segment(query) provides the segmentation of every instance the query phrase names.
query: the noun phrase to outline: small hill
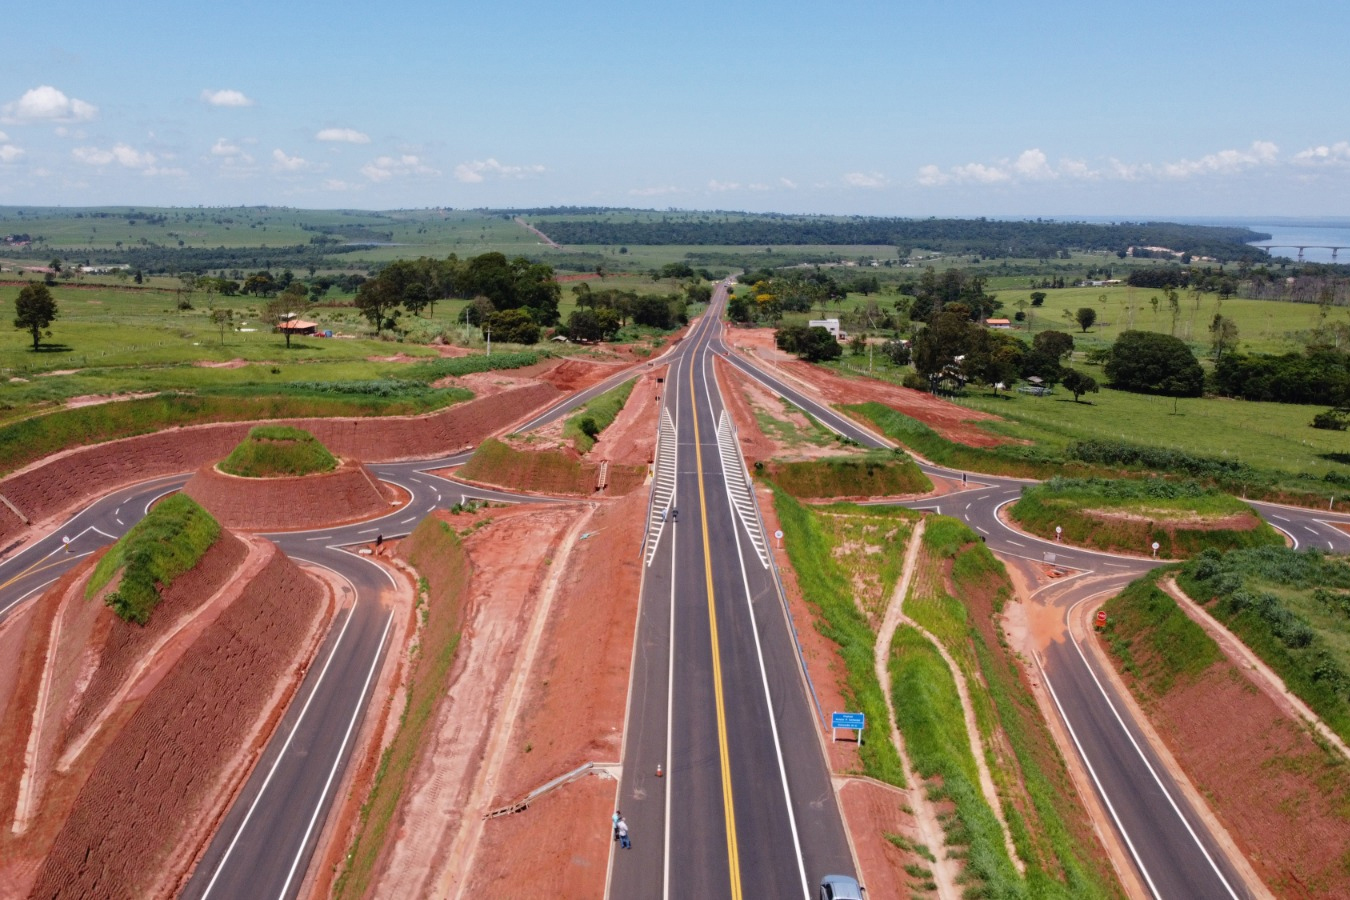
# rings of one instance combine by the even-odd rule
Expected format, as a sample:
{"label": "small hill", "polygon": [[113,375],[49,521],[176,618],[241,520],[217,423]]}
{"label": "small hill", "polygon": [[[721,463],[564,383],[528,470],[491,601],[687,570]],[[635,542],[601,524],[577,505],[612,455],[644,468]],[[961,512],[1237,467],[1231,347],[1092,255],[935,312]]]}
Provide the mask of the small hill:
{"label": "small hill", "polygon": [[338,466],[338,460],[307,431],[295,427],[278,425],[265,425],[252,428],[247,436],[219,466],[222,471],[235,476],[250,478],[268,478],[300,476],[334,471]]}

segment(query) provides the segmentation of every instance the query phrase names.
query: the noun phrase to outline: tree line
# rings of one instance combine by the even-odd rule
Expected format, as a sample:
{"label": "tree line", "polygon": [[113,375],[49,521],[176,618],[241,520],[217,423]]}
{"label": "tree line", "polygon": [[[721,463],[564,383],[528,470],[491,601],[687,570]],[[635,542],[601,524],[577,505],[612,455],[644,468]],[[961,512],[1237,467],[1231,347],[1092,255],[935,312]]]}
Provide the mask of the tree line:
{"label": "tree line", "polygon": [[1181,252],[1225,260],[1265,260],[1265,251],[1247,245],[1269,237],[1245,228],[1158,223],[1097,224],[1044,221],[1005,221],[985,219],[919,219],[846,217],[743,215],[722,220],[673,216],[654,221],[609,222],[593,218],[541,218],[531,223],[560,244],[602,245],[787,246],[810,245],[887,245],[896,247],[903,256],[916,249],[959,254],[974,254],[989,258],[1051,258],[1069,249],[1115,252],[1142,245],[1165,246]]}

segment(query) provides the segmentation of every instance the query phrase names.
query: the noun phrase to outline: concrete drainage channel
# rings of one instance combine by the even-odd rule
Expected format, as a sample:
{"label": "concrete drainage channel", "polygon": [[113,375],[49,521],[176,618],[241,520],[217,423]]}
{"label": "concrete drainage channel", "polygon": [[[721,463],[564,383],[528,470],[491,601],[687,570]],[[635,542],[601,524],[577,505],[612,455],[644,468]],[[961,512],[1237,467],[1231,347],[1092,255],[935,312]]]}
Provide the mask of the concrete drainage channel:
{"label": "concrete drainage channel", "polygon": [[555,778],[536,788],[515,802],[492,810],[483,815],[487,819],[523,812],[536,800],[556,789],[587,774],[606,774],[617,779],[621,773],[621,763],[603,763],[587,762],[573,770]]}

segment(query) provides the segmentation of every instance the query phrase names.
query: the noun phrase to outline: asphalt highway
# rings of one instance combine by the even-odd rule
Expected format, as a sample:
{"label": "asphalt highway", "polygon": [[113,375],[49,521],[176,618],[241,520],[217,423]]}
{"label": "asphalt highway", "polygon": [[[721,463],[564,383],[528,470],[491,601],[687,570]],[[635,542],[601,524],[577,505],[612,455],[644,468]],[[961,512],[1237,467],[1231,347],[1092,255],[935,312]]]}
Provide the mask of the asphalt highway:
{"label": "asphalt highway", "polygon": [[774,573],[761,556],[763,534],[752,499],[734,487],[746,478],[744,463],[722,420],[723,405],[712,372],[712,342],[725,289],[719,287],[712,307],[673,357],[663,401],[675,424],[676,442],[662,451],[677,453],[675,492],[668,508],[651,512],[660,527],[643,584],[619,802],[632,836],[632,850],[614,850],[609,896],[618,898],[711,897],[810,897],[822,875],[855,871],[820,741],[821,727],[804,682],[802,666]]}

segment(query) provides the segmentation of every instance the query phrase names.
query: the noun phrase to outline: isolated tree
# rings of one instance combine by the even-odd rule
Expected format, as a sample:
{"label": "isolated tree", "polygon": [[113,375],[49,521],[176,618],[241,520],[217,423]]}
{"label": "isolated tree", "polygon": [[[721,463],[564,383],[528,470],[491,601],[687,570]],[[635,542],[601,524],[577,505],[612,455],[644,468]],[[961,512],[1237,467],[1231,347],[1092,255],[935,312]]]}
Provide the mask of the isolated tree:
{"label": "isolated tree", "polygon": [[1226,351],[1236,348],[1239,336],[1237,323],[1229,317],[1216,313],[1209,327],[1216,365],[1220,361]]}
{"label": "isolated tree", "polygon": [[913,350],[913,364],[919,374],[925,376],[937,375],[954,362],[955,357],[967,353],[976,335],[981,329],[970,321],[970,309],[961,303],[951,303],[934,316],[930,324],[916,335]]}
{"label": "isolated tree", "polygon": [[242,293],[251,294],[258,296],[270,296],[278,292],[281,288],[268,270],[250,274],[245,280],[242,287]]}
{"label": "isolated tree", "polygon": [[1095,323],[1097,317],[1097,313],[1095,309],[1088,307],[1082,307],[1077,310],[1074,317],[1083,332],[1086,333],[1091,326]]}
{"label": "isolated tree", "polygon": [[1074,402],[1078,403],[1082,394],[1099,392],[1099,385],[1093,377],[1074,369],[1065,369],[1062,378],[1062,385],[1074,395]]}
{"label": "isolated tree", "polygon": [[367,319],[375,329],[377,335],[387,328],[393,327],[398,317],[398,309],[401,298],[389,281],[378,278],[366,281],[360,285],[356,293],[355,306]]}
{"label": "isolated tree", "polygon": [[1203,390],[1204,373],[1191,350],[1183,341],[1170,335],[1141,331],[1125,331],[1116,339],[1104,368],[1114,387],[1133,392],[1159,394],[1175,397],[1184,396],[1200,396]]}
{"label": "isolated tree", "polygon": [[15,302],[16,316],[13,323],[16,329],[29,331],[32,338],[34,351],[38,351],[42,333],[58,315],[57,303],[46,285],[30,284],[21,290]]}
{"label": "isolated tree", "polygon": [[1031,307],[1041,307],[1047,297],[1047,293],[1040,291],[1030,293]]}
{"label": "isolated tree", "polygon": [[226,308],[216,308],[211,311],[210,316],[210,321],[218,329],[221,344],[223,345],[225,333],[232,329],[233,321],[233,310]]}

